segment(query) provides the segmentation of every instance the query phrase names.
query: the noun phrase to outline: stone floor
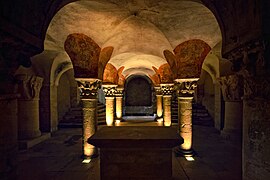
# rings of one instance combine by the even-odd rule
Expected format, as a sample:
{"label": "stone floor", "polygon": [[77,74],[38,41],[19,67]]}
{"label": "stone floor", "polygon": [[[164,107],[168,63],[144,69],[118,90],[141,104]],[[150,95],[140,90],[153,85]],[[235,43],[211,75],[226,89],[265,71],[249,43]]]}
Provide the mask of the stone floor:
{"label": "stone floor", "polygon": [[[20,180],[99,180],[99,158],[94,159],[88,164],[83,164],[81,159],[82,147],[81,129],[77,128],[71,129],[61,129],[53,134],[51,138],[25,151],[20,151],[18,159],[17,179]],[[219,132],[212,127],[198,126],[193,126],[194,135],[193,138],[193,147],[197,154],[195,157],[195,161],[188,161],[183,157],[175,157],[173,152],[173,179],[196,180],[241,180],[241,143],[233,143],[221,138]],[[154,126],[159,125],[156,123],[142,120],[138,122],[121,122],[121,125],[148,126]]]}

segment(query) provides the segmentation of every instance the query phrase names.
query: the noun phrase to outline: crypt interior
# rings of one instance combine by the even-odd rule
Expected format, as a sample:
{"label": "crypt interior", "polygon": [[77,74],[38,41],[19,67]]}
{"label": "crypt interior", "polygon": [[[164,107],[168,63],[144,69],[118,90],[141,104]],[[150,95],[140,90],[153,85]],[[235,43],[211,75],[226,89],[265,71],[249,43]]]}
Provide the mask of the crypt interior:
{"label": "crypt interior", "polygon": [[270,45],[270,2],[265,0],[77,0],[8,0],[2,0],[0,4],[0,167],[0,179],[166,179],[225,179],[264,180],[270,177]]}

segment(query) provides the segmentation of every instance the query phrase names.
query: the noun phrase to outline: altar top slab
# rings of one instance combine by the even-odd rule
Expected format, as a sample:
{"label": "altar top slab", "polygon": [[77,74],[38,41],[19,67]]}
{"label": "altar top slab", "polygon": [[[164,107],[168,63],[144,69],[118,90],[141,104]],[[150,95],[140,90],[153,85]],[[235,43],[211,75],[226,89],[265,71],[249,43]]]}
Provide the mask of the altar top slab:
{"label": "altar top slab", "polygon": [[100,148],[170,148],[174,147],[183,143],[183,139],[179,135],[176,128],[168,127],[140,126],[118,126],[120,127],[115,126],[109,127],[111,126],[107,126],[102,128],[98,131],[92,136],[88,139],[88,143]]}

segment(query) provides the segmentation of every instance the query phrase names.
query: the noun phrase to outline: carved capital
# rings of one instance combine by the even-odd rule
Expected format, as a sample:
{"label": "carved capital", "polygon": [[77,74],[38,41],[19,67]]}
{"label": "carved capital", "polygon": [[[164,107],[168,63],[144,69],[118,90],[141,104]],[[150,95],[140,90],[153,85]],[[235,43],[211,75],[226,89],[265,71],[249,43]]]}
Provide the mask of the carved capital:
{"label": "carved capital", "polygon": [[176,79],[175,82],[175,88],[177,92],[178,96],[183,97],[189,97],[193,96],[195,92],[195,88],[197,87],[197,82],[199,78],[187,78],[183,79]]}
{"label": "carved capital", "polygon": [[163,83],[165,84],[160,84],[161,92],[162,90],[162,95],[164,96],[168,95],[171,96],[174,90],[174,84],[172,83]]}
{"label": "carved capital", "polygon": [[242,46],[233,50],[229,53],[228,54],[228,60],[230,60],[233,64],[233,70],[236,71],[245,70],[245,74],[247,72],[252,76],[264,74],[265,72],[265,58],[264,60],[265,46],[266,42],[262,40],[256,40],[245,44]]}
{"label": "carved capital", "polygon": [[218,79],[218,81],[221,86],[221,88],[224,100],[227,101],[240,101],[243,95],[243,82],[241,76],[237,75],[228,75],[230,76],[225,76]]}
{"label": "carved capital", "polygon": [[123,87],[117,87],[116,89],[115,96],[120,97],[124,96],[123,95],[124,89]]}
{"label": "carved capital", "polygon": [[162,95],[162,91],[160,86],[156,86],[154,87],[156,95]]}
{"label": "carved capital", "polygon": [[111,84],[105,84],[107,85],[102,85],[104,93],[106,97],[114,97],[117,91],[117,85]]}
{"label": "carved capital", "polygon": [[37,99],[39,98],[40,90],[42,86],[43,80],[43,78],[38,76],[32,75],[23,74],[19,74],[15,76],[16,81],[17,79],[18,86],[18,90],[21,95],[20,99],[28,100],[32,100]]}
{"label": "carved capital", "polygon": [[270,100],[270,78],[262,77],[250,77],[244,79],[244,99],[249,99],[260,98],[266,100]]}
{"label": "carved capital", "polygon": [[102,81],[100,79],[92,78],[75,78],[76,82],[77,81],[79,89],[80,89],[80,94],[82,99],[93,99],[97,98],[97,92],[101,87]]}

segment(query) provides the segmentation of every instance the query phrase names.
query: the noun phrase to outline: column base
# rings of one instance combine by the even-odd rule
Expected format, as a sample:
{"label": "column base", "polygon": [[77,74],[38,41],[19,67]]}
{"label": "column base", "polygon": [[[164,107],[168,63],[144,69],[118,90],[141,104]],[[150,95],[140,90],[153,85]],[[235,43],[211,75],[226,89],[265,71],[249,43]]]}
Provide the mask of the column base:
{"label": "column base", "polygon": [[178,157],[191,157],[192,155],[192,157],[196,156],[196,152],[192,149],[188,150],[181,149],[180,145],[178,148],[177,146],[174,150],[175,156]]}
{"label": "column base", "polygon": [[50,138],[51,137],[51,133],[42,133],[41,136],[31,139],[25,140],[19,140],[19,150],[25,150],[30,148]]}

